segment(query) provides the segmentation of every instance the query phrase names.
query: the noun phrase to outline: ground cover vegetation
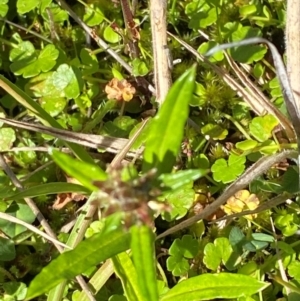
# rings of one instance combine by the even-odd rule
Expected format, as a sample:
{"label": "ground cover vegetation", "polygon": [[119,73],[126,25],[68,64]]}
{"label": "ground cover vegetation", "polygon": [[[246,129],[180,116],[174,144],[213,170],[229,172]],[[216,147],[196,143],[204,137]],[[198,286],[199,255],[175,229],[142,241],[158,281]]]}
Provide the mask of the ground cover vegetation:
{"label": "ground cover vegetation", "polygon": [[0,113],[0,300],[109,300],[113,301],[168,300],[299,300],[300,291],[298,174],[297,159],[297,141],[276,71],[270,47],[263,42],[214,51],[208,56],[203,56],[216,46],[252,38],[263,38],[274,44],[282,60],[286,61],[284,33],[286,22],[286,1],[264,0],[168,0],[166,6],[166,27],[168,31],[168,48],[158,48],[170,53],[168,66],[173,83],[162,103],[156,103],[154,78],[160,69],[152,52],[155,48],[148,1],[110,0],[67,1],[41,0],[0,0],[0,84],[1,88]]}

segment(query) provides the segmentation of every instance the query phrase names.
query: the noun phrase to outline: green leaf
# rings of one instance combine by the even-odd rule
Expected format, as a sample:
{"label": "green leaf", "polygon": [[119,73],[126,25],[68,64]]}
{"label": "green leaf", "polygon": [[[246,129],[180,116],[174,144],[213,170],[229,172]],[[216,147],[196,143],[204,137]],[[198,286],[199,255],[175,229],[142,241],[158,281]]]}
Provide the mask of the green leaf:
{"label": "green leaf", "polygon": [[130,132],[134,127],[137,123],[138,122],[134,119],[128,116],[120,116],[111,121],[106,122],[103,128],[100,133],[104,135],[107,135],[115,137],[123,138],[127,138]]}
{"label": "green leaf", "polygon": [[[51,11],[51,7],[50,9],[49,7],[52,2],[52,0],[40,0],[40,10],[42,14],[44,12],[46,8],[49,8]],[[54,21],[55,23],[55,20]]]}
{"label": "green leaf", "polygon": [[205,245],[204,252],[204,256],[203,261],[207,268],[216,271],[222,262],[226,267],[227,260],[228,261],[229,260],[231,255],[233,251],[229,241],[228,239],[224,237],[219,237],[221,238],[216,238],[213,243],[209,243]]}
{"label": "green leaf", "polygon": [[169,254],[171,255],[167,260],[167,269],[172,272],[173,276],[182,276],[188,272],[190,268],[189,262],[186,258],[192,259],[197,255],[199,248],[198,241],[190,235],[185,235],[180,239],[175,239],[171,246],[169,250]]}
{"label": "green leaf", "polygon": [[298,170],[297,170],[292,166],[287,169],[287,170],[284,174],[281,181],[280,185],[282,189],[282,190],[291,193],[298,193],[300,190],[298,178],[299,177]]}
{"label": "green leaf", "polygon": [[244,5],[239,8],[239,10],[240,14],[244,17],[246,17],[250,15],[255,13],[257,10],[257,6],[255,4],[252,4],[248,5]]}
{"label": "green leaf", "polygon": [[86,12],[84,15],[83,20],[88,26],[92,26],[99,25],[104,19],[104,15],[102,12],[100,7],[96,5],[92,4],[91,4],[87,6],[85,12]]}
{"label": "green leaf", "polygon": [[5,282],[7,283],[2,283],[3,291],[4,289],[5,293],[4,295],[8,296],[13,299],[4,299],[5,301],[8,300],[8,301],[13,300],[11,301],[20,300],[24,300],[26,296],[27,288],[25,283],[19,282]]}
{"label": "green leaf", "polygon": [[1,17],[5,17],[8,11],[8,5],[5,3],[8,3],[8,0],[0,0],[0,15]]}
{"label": "green leaf", "polygon": [[39,5],[39,0],[18,0],[17,3],[17,9],[18,13],[22,15],[27,13],[34,9],[35,8]]}
{"label": "green leaf", "polygon": [[178,256],[183,256],[187,258],[193,258],[197,255],[199,248],[198,241],[195,239],[190,235],[185,235],[180,239],[175,239],[175,240],[172,244],[169,250],[169,254],[171,255]]}
{"label": "green leaf", "polygon": [[57,285],[62,281],[71,279],[90,268],[109,258],[127,250],[130,246],[130,235],[120,230],[115,230],[113,231],[104,231],[93,236],[79,243],[79,245],[73,250],[64,253],[55,259],[36,276],[30,284],[26,298],[26,300],[29,300],[49,291],[49,290]]}
{"label": "green leaf", "polygon": [[[257,45],[249,45],[245,46],[237,47],[230,49],[229,50],[229,51],[233,59],[241,63],[245,63],[249,64],[262,59],[267,51],[267,49],[265,46]],[[231,42],[241,41],[241,40],[253,37],[261,37],[261,32],[258,28],[254,28],[249,26],[243,26],[239,24],[239,25],[238,29],[233,31],[231,36],[230,39]]]}
{"label": "green leaf", "polygon": [[269,242],[273,242],[274,241],[274,237],[270,235],[262,233],[253,233],[251,238],[249,239],[247,243],[244,244],[244,249],[251,252],[256,252],[265,248],[269,245]]}
{"label": "green leaf", "polygon": [[221,127],[221,126],[214,124],[206,124],[205,126],[201,128],[201,133],[204,135],[208,136],[208,138],[207,140],[211,139],[216,140],[223,140],[227,137],[228,133],[228,130]]}
{"label": "green leaf", "polygon": [[274,223],[275,227],[282,231],[282,234],[287,237],[290,236],[294,235],[298,229],[298,225],[297,227],[298,221],[299,221],[297,216],[295,213],[287,214],[286,212],[282,212],[282,216],[281,214],[277,215],[274,221]]}
{"label": "green leaf", "polygon": [[127,298],[127,300],[138,301],[147,301],[143,297],[141,290],[138,283],[138,278],[136,270],[129,255],[128,254],[124,252],[125,253],[121,253],[116,256],[112,258],[112,263],[113,262],[116,275],[119,277],[122,283],[123,289]]}
{"label": "green leaf", "polygon": [[[197,51],[201,54],[205,55],[210,49],[214,48],[214,47],[219,45],[217,42],[213,41],[208,41],[210,42],[205,42],[201,44]],[[224,59],[224,55],[222,51],[220,51],[213,54],[213,55],[208,58],[211,62],[218,62],[223,60]]]}
{"label": "green leaf", "polygon": [[300,282],[300,262],[295,260],[291,262],[291,263],[288,267],[288,274],[292,277],[299,282]]}
{"label": "green leaf", "polygon": [[[14,151],[13,157],[17,164],[23,167],[24,168],[28,168],[29,165],[35,163],[37,159],[37,156],[35,151],[16,151],[15,153]],[[18,143],[16,146],[17,147],[34,147],[36,146],[34,142],[31,139],[25,138],[22,139],[23,142]]]}
{"label": "green leaf", "polygon": [[181,281],[161,297],[160,301],[190,301],[209,300],[219,298],[236,298],[244,296],[250,296],[261,291],[266,288],[269,284],[257,280],[249,276],[236,274],[222,273],[217,274],[207,274],[196,276],[186,280]]}
{"label": "green leaf", "polygon": [[220,12],[215,6],[211,5],[209,5],[209,2],[204,3],[200,5],[199,5],[197,1],[192,1],[194,2],[187,4],[185,10],[187,14],[187,15],[191,17],[191,19],[189,23],[189,28],[195,29],[196,30],[205,28],[213,24],[217,19]]}
{"label": "green leaf", "polygon": [[131,227],[131,247],[134,264],[137,272],[138,282],[140,288],[145,300],[154,301],[158,301],[158,292],[156,272],[155,244],[155,242],[153,231],[151,227],[142,225],[143,226],[135,226]]}
{"label": "green leaf", "polygon": [[0,255],[1,261],[10,261],[14,259],[15,259],[16,255],[15,245],[13,240],[2,237],[0,237]]}
{"label": "green leaf", "polygon": [[241,149],[239,150],[247,151],[252,149],[256,147],[258,143],[257,141],[253,140],[245,140],[247,141],[243,141],[236,143],[236,148]]}
{"label": "green leaf", "polygon": [[113,295],[107,300],[110,301],[128,301],[128,300],[125,296],[121,295]]}
{"label": "green leaf", "polygon": [[174,191],[175,190],[179,189],[184,186],[204,176],[208,173],[208,169],[190,169],[188,170],[182,170],[178,171],[175,173],[167,174],[163,174],[159,176],[158,181],[162,182],[160,186],[163,188],[166,187],[166,188]]}
{"label": "green leaf", "polygon": [[258,140],[258,141],[263,142],[270,138],[274,129],[279,123],[277,119],[272,115],[264,115],[266,116],[261,116],[253,118],[249,126],[250,132],[250,134]]}
{"label": "green leaf", "polygon": [[0,128],[0,151],[5,151],[10,150],[13,145],[13,144],[16,139],[16,137],[14,129],[10,128]]}
{"label": "green leaf", "polygon": [[47,72],[52,69],[55,66],[56,62],[57,57],[58,59],[59,52],[52,43],[51,45],[47,45],[40,53],[38,57],[37,67],[43,72]]}
{"label": "green leaf", "polygon": [[80,54],[80,58],[84,67],[82,71],[82,74],[86,76],[86,75],[90,75],[98,71],[99,67],[98,63],[97,56],[89,51],[90,50],[86,48],[82,48]]}
{"label": "green leaf", "polygon": [[107,179],[107,175],[100,167],[95,164],[93,164],[77,160],[64,153],[52,149],[52,157],[55,162],[70,176],[76,179],[83,185],[87,188],[91,190],[96,190],[96,186],[92,185],[94,181],[103,181]]}
{"label": "green leaf", "polygon": [[135,58],[132,62],[132,71],[134,76],[146,76],[144,75],[148,74],[149,70],[145,62],[144,62],[137,58]]}
{"label": "green leaf", "polygon": [[253,239],[257,240],[258,241],[270,242],[274,242],[275,238],[274,240],[274,236],[268,234],[262,233],[253,233],[252,235]]}
{"label": "green leaf", "polygon": [[64,94],[68,99],[77,98],[79,95],[82,89],[83,83],[82,79],[75,67],[68,66],[67,64],[62,64],[56,69],[58,70],[54,72],[49,80],[52,85],[59,91],[62,91]]}
{"label": "green leaf", "polygon": [[[60,124],[53,118],[48,114],[31,98],[22,90],[17,86],[8,80],[0,74],[0,82],[4,83],[8,88],[14,91],[14,98],[24,107],[29,110],[33,114],[45,125],[51,126],[57,128],[62,128]],[[82,160],[89,162],[93,162],[93,160],[89,154],[85,150],[83,147],[70,143],[66,143],[72,150],[76,156]],[[5,90],[8,91],[8,89]]]}
{"label": "green leaf", "polygon": [[241,253],[242,251],[242,247],[244,244],[246,240],[246,238],[241,229],[237,227],[233,227],[230,232],[229,236],[229,240],[232,247],[235,252],[237,252]]}
{"label": "green leaf", "polygon": [[163,198],[167,200],[168,204],[170,204],[172,208],[171,211],[166,212],[166,211],[162,213],[162,217],[167,221],[171,221],[175,219],[179,219],[185,216],[190,208],[192,207],[194,201],[195,193],[194,189],[190,187],[185,186],[180,189],[167,193],[163,194]]}
{"label": "green leaf", "polygon": [[[34,221],[36,217],[29,206],[27,204],[21,203],[16,204],[18,203],[13,202],[4,212],[8,214],[21,220],[30,224]],[[0,228],[5,234],[11,238],[13,238],[19,234],[27,230],[25,227],[3,219],[0,219]]]}
{"label": "green leaf", "polygon": [[42,108],[53,117],[57,116],[58,115],[63,111],[67,104],[67,99],[62,97],[59,97],[45,96],[41,98],[40,103]]}
{"label": "green leaf", "polygon": [[143,171],[147,171],[155,167],[158,171],[158,175],[170,172],[174,165],[180,146],[183,137],[185,124],[188,117],[189,109],[189,103],[194,90],[194,81],[196,68],[194,66],[188,70],[174,83],[169,92],[156,117],[152,120],[148,138],[146,144],[143,163]]}
{"label": "green leaf", "polygon": [[13,49],[10,53],[10,59],[12,62],[10,68],[13,73],[17,75],[22,75],[26,78],[37,76],[41,72],[47,72],[55,66],[59,53],[55,46],[51,44],[46,46],[39,54],[35,50],[33,45],[29,42],[23,42],[19,44],[18,48]]}
{"label": "green leaf", "polygon": [[258,241],[253,239],[253,240],[250,241],[244,244],[243,248],[248,251],[251,252],[258,252],[256,251],[261,250],[267,247],[268,245],[268,243],[266,242]]}
{"label": "green leaf", "polygon": [[43,195],[44,195],[73,192],[82,193],[90,193],[90,190],[89,190],[84,187],[83,186],[71,183],[63,182],[55,182],[53,183],[48,183],[31,187],[28,188],[19,193],[7,196],[6,199],[20,200],[26,198],[24,197],[29,197],[31,198]]}
{"label": "green leaf", "polygon": [[212,165],[211,170],[213,173],[213,177],[215,181],[219,182],[223,182],[224,184],[229,183],[233,181],[240,175],[241,175],[245,168],[245,164],[246,158],[243,156],[238,156],[234,154],[230,154],[228,162],[224,159],[219,159]]}
{"label": "green leaf", "polygon": [[112,43],[117,43],[121,40],[121,36],[113,30],[111,26],[109,25],[107,26],[106,26],[103,33],[103,37],[107,42]]}
{"label": "green leaf", "polygon": [[182,276],[186,274],[189,270],[190,269],[190,265],[187,259],[186,259],[181,256],[173,256],[173,255],[168,258],[166,263],[167,265],[167,270],[172,272],[173,276],[177,277],[178,276]]}

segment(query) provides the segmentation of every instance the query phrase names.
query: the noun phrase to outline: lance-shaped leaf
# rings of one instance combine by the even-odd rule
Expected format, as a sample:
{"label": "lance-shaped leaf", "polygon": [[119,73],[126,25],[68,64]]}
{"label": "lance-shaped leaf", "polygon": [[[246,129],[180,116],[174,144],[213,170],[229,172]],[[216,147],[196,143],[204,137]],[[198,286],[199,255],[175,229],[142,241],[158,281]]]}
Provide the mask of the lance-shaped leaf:
{"label": "lance-shaped leaf", "polygon": [[186,71],[174,84],[171,88],[166,98],[157,115],[153,120],[151,124],[144,154],[143,170],[147,171],[155,167],[158,171],[158,175],[170,172],[173,166],[181,144],[184,132],[184,128],[189,112],[189,103],[194,90],[194,82],[196,69],[195,66]]}

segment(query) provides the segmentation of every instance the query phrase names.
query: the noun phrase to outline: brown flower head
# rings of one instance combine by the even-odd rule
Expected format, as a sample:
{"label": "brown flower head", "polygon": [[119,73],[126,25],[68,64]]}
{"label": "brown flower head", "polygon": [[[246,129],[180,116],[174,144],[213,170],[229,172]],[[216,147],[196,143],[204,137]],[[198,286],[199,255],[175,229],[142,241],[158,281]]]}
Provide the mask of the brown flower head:
{"label": "brown flower head", "polygon": [[115,99],[119,101],[125,101],[127,102],[131,100],[136,92],[136,90],[126,79],[118,80],[117,78],[113,78],[105,87],[105,91],[107,95],[108,99]]}

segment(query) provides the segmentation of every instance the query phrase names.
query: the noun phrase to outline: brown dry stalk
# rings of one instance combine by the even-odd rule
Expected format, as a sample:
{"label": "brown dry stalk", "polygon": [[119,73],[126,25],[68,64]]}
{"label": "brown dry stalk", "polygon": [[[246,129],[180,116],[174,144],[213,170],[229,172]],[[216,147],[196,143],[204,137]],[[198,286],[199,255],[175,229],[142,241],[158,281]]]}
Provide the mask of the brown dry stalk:
{"label": "brown dry stalk", "polygon": [[167,45],[167,32],[166,28],[167,24],[166,16],[167,10],[167,0],[150,0],[150,12],[151,28],[153,49],[154,71],[154,80],[156,92],[156,100],[160,106],[165,99],[170,88],[171,84],[171,78],[170,67],[168,63],[169,59],[168,53],[169,49]]}
{"label": "brown dry stalk", "polygon": [[[0,117],[0,122],[7,124],[14,127],[36,132],[43,133],[63,140],[69,142],[92,148],[103,148],[107,152],[118,154],[122,150],[123,150],[129,141],[129,139],[121,138],[117,138],[106,136],[90,134],[76,133],[71,131],[50,127],[44,126],[39,124],[17,121],[12,119],[4,118]],[[135,157],[136,153],[135,151],[129,152],[126,154],[131,157]]]}
{"label": "brown dry stalk", "polygon": [[287,69],[287,72],[292,90],[294,94],[295,103],[300,113],[300,0],[288,0],[287,3],[286,40]]}

